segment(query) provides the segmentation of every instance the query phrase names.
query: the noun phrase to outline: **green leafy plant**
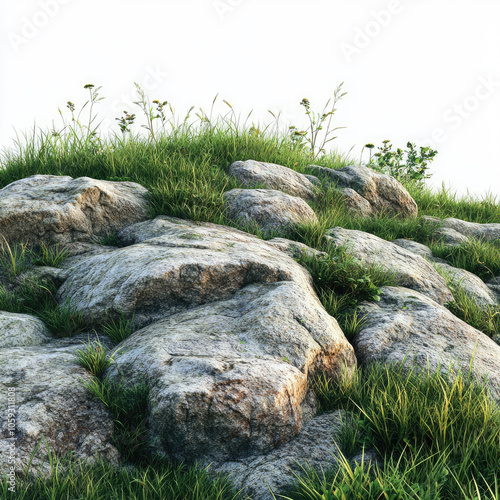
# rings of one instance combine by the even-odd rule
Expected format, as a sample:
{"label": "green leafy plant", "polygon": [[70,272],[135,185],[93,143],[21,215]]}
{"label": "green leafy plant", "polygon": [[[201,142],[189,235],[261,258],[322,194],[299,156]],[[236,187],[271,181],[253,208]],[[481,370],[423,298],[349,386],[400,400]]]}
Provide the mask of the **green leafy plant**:
{"label": "green leafy plant", "polygon": [[81,349],[77,349],[75,352],[78,364],[90,372],[97,378],[101,378],[112,362],[114,353],[110,356],[108,356],[106,347],[101,342],[98,338],[97,339],[85,344],[85,347]]}
{"label": "green leafy plant", "polygon": [[60,245],[58,243],[55,247],[53,246],[48,246],[42,242],[38,249],[36,256],[33,261],[34,265],[40,266],[59,267],[62,262],[67,258],[68,254],[67,249],[60,249]]}
{"label": "green leafy plant", "polygon": [[385,174],[390,175],[403,182],[418,182],[431,177],[428,171],[430,167],[428,166],[434,159],[438,152],[428,147],[420,147],[419,152],[415,144],[407,142],[407,150],[397,149],[393,151],[391,142],[388,140],[384,140],[381,147],[378,147],[378,152],[372,155],[373,144],[366,144],[363,149],[362,153],[365,148],[370,150],[370,158],[367,166]]}
{"label": "green leafy plant", "polygon": [[15,244],[11,247],[5,237],[2,234],[2,240],[0,240],[0,268],[7,273],[9,280],[11,280],[29,268],[32,258],[32,253],[26,244]]}
{"label": "green leafy plant", "polygon": [[326,153],[325,146],[336,138],[330,136],[336,131],[346,127],[339,127],[331,128],[332,118],[337,110],[335,105],[348,93],[342,91],[343,82],[334,90],[333,101],[330,98],[325,105],[321,113],[316,113],[311,110],[311,105],[308,99],[304,98],[300,103],[305,109],[305,113],[309,121],[309,126],[307,130],[301,131],[293,125],[289,127],[291,141],[301,148],[307,148],[313,160],[317,158],[320,154]]}

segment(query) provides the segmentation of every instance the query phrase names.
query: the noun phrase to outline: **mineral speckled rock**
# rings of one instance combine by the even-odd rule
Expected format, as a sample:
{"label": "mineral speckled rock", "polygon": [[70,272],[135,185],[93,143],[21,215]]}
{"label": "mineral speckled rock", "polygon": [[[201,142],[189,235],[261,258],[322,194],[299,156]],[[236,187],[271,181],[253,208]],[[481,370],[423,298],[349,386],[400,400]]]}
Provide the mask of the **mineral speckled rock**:
{"label": "mineral speckled rock", "polygon": [[10,242],[21,242],[54,244],[93,240],[109,235],[130,224],[147,219],[146,189],[138,184],[130,182],[116,182],[96,180],[86,177],[74,179],[68,176],[35,175],[13,182],[0,190],[0,233]]}
{"label": "mineral speckled rock", "polygon": [[257,225],[264,234],[272,234],[288,230],[295,225],[318,221],[314,211],[302,198],[291,196],[280,191],[261,189],[234,189],[223,194],[228,217],[232,220],[244,225]]}
{"label": "mineral speckled rock", "polygon": [[398,284],[421,292],[441,304],[454,300],[452,293],[448,288],[445,280],[436,270],[433,265],[420,256],[393,243],[389,242],[369,233],[356,230],[348,230],[340,227],[336,227],[327,231],[325,235],[326,240],[338,246],[344,246],[347,252],[353,255],[364,265],[374,264],[389,272],[394,273]]}
{"label": "mineral speckled rock", "polygon": [[289,441],[315,413],[315,398],[309,391],[310,378],[321,371],[334,378],[346,367],[350,370],[356,362],[352,348],[334,319],[326,313],[318,299],[305,282],[283,281],[248,285],[228,298],[173,315],[137,331],[120,344],[114,358],[116,362],[107,373],[127,384],[136,384],[145,379],[151,385],[148,419],[153,437],[162,451],[178,459],[191,462],[202,459],[226,460],[269,451]]}
{"label": "mineral speckled rock", "polygon": [[[247,187],[253,187],[257,185],[262,185],[267,189],[276,190],[308,200],[315,198],[314,184],[311,181],[310,176],[306,176],[292,169],[276,164],[248,160],[246,161],[237,161],[231,164],[229,168],[228,173],[238,179],[242,186]],[[319,182],[317,178],[315,182]]]}
{"label": "mineral speckled rock", "polygon": [[[55,340],[37,346],[9,347],[0,348],[0,389],[5,396],[8,388],[15,388],[16,427],[15,431],[16,445],[16,470],[19,471],[28,465],[32,452],[41,439],[45,439],[51,450],[59,456],[71,451],[79,457],[91,462],[102,458],[117,464],[119,460],[119,454],[115,447],[111,444],[114,424],[111,416],[104,404],[94,398],[81,383],[91,381],[92,375],[76,364],[75,350],[82,347],[82,341],[87,340],[87,335],[76,338]],[[8,472],[10,434],[6,417],[0,422],[0,477]],[[35,470],[43,461],[45,473],[49,470],[45,440],[41,445],[32,462],[32,469]],[[0,411],[7,416],[7,396],[0,398]]]}
{"label": "mineral speckled rock", "polygon": [[407,362],[434,371],[441,365],[441,370],[446,371],[450,365],[455,371],[461,370],[467,375],[473,357],[472,377],[478,381],[482,381],[486,375],[489,379],[488,386],[494,399],[500,400],[500,347],[491,339],[481,332],[459,319],[444,307],[420,293],[404,288],[384,287],[382,297],[379,303],[363,303],[359,313],[365,316],[366,321],[353,340],[358,360],[363,364],[373,361],[399,363],[407,356]]}
{"label": "mineral speckled rock", "polygon": [[[0,311],[0,348],[14,347],[33,346],[40,345],[49,341],[52,337],[42,321],[32,316],[25,314],[19,314]],[[2,357],[0,351],[0,358]]]}
{"label": "mineral speckled rock", "polygon": [[416,217],[418,213],[418,207],[415,201],[401,183],[391,176],[380,173],[370,168],[359,165],[348,166],[337,170],[313,165],[309,165],[314,172],[324,176],[340,188],[351,188],[368,201],[373,211],[379,213],[387,213],[404,217]]}

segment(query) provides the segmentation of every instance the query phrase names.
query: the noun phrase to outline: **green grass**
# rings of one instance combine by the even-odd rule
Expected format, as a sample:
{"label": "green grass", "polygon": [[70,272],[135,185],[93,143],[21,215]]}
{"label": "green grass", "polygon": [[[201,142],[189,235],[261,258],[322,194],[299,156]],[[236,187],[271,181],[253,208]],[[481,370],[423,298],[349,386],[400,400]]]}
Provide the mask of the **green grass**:
{"label": "green grass", "polygon": [[164,500],[227,500],[236,499],[236,494],[222,475],[215,480],[207,474],[206,470],[181,464],[166,463],[157,459],[131,469],[116,469],[109,464],[101,463],[91,466],[69,459],[59,459],[53,456],[50,477],[43,478],[40,473],[35,480],[25,478],[17,481],[15,495],[8,491],[8,483],[0,481],[0,497],[5,498],[16,498],[16,500]]}
{"label": "green grass", "polygon": [[[321,411],[329,411],[341,408],[353,412],[352,427],[346,430],[348,439],[344,439],[344,453],[351,453],[362,448],[375,450],[385,461],[384,465],[377,467],[369,475],[367,463],[356,471],[344,463],[325,480],[318,477],[302,478],[295,495],[289,495],[292,499],[353,498],[421,498],[450,499],[475,498],[476,487],[482,498],[498,498],[500,451],[500,410],[487,395],[484,386],[473,384],[467,374],[444,375],[439,371],[433,372],[372,364],[356,371],[352,376],[346,375],[336,382],[323,376],[316,380],[313,387],[319,399]],[[378,497],[382,488],[388,496]],[[371,489],[369,493],[362,493],[364,488]],[[348,479],[353,473],[358,479]],[[321,492],[309,494],[307,490]],[[489,489],[497,492],[493,497]],[[412,490],[421,492],[413,495]]]}
{"label": "green grass", "polygon": [[500,241],[483,241],[471,239],[459,246],[447,247],[441,244],[435,244],[430,246],[434,256],[447,260],[449,264],[455,267],[464,269],[471,272],[486,281],[500,275]]}

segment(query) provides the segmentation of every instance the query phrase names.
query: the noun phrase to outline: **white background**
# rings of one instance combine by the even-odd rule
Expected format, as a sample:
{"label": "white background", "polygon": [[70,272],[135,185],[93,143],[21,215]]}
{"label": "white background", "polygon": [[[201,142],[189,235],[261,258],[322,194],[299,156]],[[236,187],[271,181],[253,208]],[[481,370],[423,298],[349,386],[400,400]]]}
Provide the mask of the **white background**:
{"label": "white background", "polygon": [[98,108],[105,125],[116,126],[114,119],[135,100],[134,81],[142,85],[152,99],[170,100],[181,115],[192,105],[208,108],[217,92],[244,116],[253,108],[252,120],[269,121],[268,109],[282,113],[283,121],[303,124],[302,98],[307,97],[318,112],[340,82],[349,93],[339,104],[334,125],[346,127],[333,145],[358,157],[364,143],[391,139],[396,146],[404,146],[408,140],[433,146],[440,152],[434,162],[432,184],[439,187],[443,183],[462,194],[500,194],[499,145],[500,141],[500,2],[483,0],[306,0],[0,0],[0,46],[1,68],[0,93],[0,148],[10,147],[15,134],[36,125],[43,127],[61,123],[57,108],[64,110],[69,99],[79,106],[87,99],[83,84],[103,85],[102,94],[107,97]]}

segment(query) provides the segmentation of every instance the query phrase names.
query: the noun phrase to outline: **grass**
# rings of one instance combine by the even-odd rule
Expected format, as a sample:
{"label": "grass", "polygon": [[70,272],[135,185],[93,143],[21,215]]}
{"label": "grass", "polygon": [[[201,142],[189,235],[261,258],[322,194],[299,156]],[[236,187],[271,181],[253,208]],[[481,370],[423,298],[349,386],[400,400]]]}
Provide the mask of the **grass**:
{"label": "grass", "polygon": [[[320,475],[306,470],[289,497],[295,499],[377,499],[381,498],[498,499],[498,464],[500,460],[500,428],[498,412],[480,387],[473,386],[462,374],[451,380],[440,374],[405,374],[396,367],[371,366],[357,370],[352,377],[335,382],[322,378],[314,385],[323,411],[345,408],[354,414],[353,426],[346,426],[341,442],[345,456],[363,448],[374,448],[386,459],[380,467],[364,461],[354,467],[346,458],[336,470]],[[199,123],[179,122],[168,132],[150,134],[147,138],[131,132],[102,139],[96,129],[73,122],[60,131],[36,132],[18,141],[16,147],[1,154],[0,189],[14,181],[37,174],[84,176],[105,180],[138,182],[151,192],[149,216],[166,215],[233,226],[267,239],[256,226],[242,227],[226,218],[222,194],[241,185],[226,173],[232,161],[251,159],[283,165],[307,174],[312,152],[286,134],[268,132],[270,127],[242,126],[234,114],[215,120],[202,111]],[[48,478],[20,479],[15,496],[20,499],[190,499],[228,499],[236,496],[223,478],[212,479],[202,469],[149,458],[146,419],[149,389],[146,382],[130,388],[103,376],[111,361],[102,344],[94,343],[79,351],[79,362],[94,375],[86,387],[112,411],[115,424],[115,444],[135,468],[117,469],[103,463],[92,466],[75,463],[63,470],[63,459],[52,457],[52,466],[59,469]],[[327,229],[337,226],[369,232],[389,241],[405,237],[431,246],[433,254],[484,279],[500,275],[500,248],[497,243],[471,242],[454,249],[432,243],[433,226],[419,220],[385,216],[359,218],[348,212],[341,197],[332,186],[321,185],[322,195],[311,204],[319,220],[275,236],[287,237],[328,253],[322,258],[300,256],[299,261],[311,272],[316,290],[326,310],[336,318],[350,340],[365,321],[355,310],[361,300],[377,300],[381,286],[394,284],[391,276],[375,267],[364,269],[341,249],[326,248],[323,236]],[[57,289],[52,281],[16,280],[34,265],[59,266],[66,255],[56,247],[32,249],[20,244],[10,246],[2,239],[0,251],[0,273],[9,283],[0,287],[0,310],[33,314],[41,318],[56,336],[72,336],[88,327],[68,304],[59,306],[53,297]],[[421,183],[405,185],[419,206],[419,214],[442,218],[453,217],[473,222],[500,223],[500,205],[491,195],[480,199],[460,197],[445,188],[435,193]],[[488,334],[498,332],[498,313],[481,311],[459,290],[455,290],[454,314]],[[124,318],[101,325],[101,329],[116,345],[133,333],[133,318]],[[333,152],[314,159],[315,164],[336,169],[356,162],[347,155]],[[116,235],[110,235],[99,243],[119,247]],[[1,483],[0,492],[7,494],[5,481]]]}
{"label": "grass", "polygon": [[372,364],[357,370],[353,375],[333,381],[323,376],[316,380],[313,387],[319,399],[321,411],[329,411],[341,408],[352,412],[351,428],[346,427],[348,440],[344,439],[344,453],[352,453],[362,448],[375,450],[384,460],[383,465],[372,467],[371,474],[367,463],[354,468],[345,461],[326,478],[310,476],[303,477],[290,497],[294,499],[378,498],[439,499],[500,498],[498,494],[500,453],[500,408],[490,400],[484,386],[472,383],[467,373],[445,374],[438,370],[434,372],[377,364]]}
{"label": "grass", "polygon": [[70,459],[59,459],[52,456],[50,476],[43,479],[39,473],[36,480],[26,478],[17,481],[15,495],[8,491],[8,483],[0,481],[0,496],[7,498],[14,497],[18,500],[146,500],[166,499],[171,500],[229,500],[236,499],[236,494],[224,477],[213,479],[207,474],[206,470],[181,464],[166,463],[157,459],[131,469],[116,469],[111,465],[102,463],[92,466]]}

